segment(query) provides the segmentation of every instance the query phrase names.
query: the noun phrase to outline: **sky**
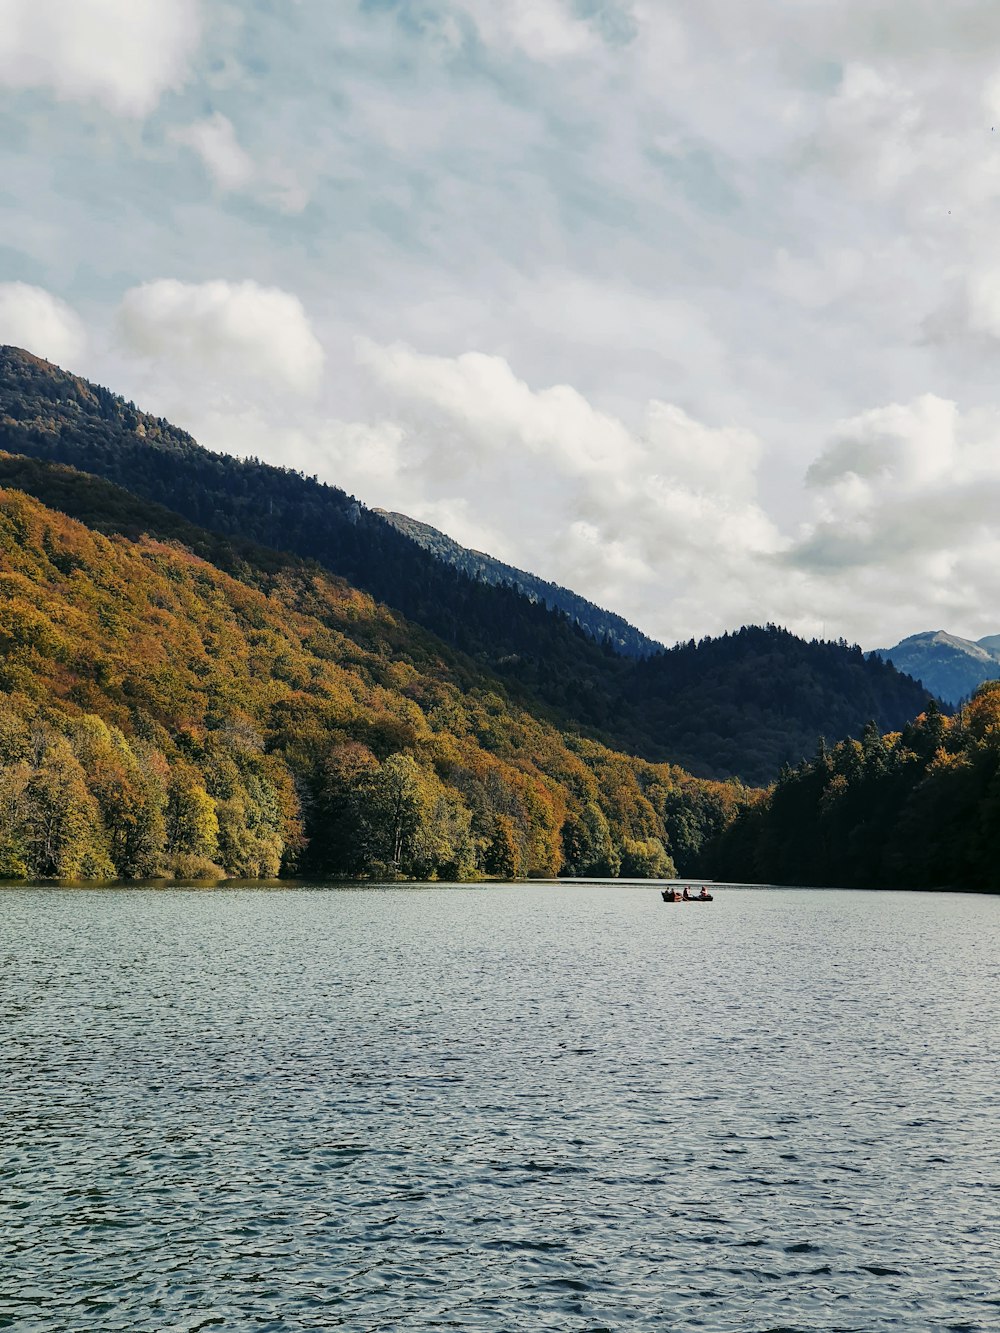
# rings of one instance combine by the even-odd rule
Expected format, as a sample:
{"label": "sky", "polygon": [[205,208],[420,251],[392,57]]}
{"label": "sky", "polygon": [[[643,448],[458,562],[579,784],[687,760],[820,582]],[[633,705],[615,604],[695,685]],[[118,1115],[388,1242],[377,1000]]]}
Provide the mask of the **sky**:
{"label": "sky", "polygon": [[370,0],[0,0],[0,342],[14,343],[101,383],[189,430],[206,447],[287,465],[343,487],[368,505],[403,511],[474,547],[578,591],[667,643],[762,622],[878,648],[925,629],[977,638],[1000,629],[1000,6],[990,0]]}

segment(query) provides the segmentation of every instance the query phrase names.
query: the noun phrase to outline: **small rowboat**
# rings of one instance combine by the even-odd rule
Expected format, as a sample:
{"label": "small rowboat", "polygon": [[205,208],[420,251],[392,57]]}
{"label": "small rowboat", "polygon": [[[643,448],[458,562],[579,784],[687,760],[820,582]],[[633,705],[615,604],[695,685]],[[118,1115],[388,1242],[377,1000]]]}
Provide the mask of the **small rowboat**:
{"label": "small rowboat", "polygon": [[681,893],[668,889],[662,889],[661,894],[663,902],[710,902],[714,901],[713,895],[709,894],[702,896],[691,896],[684,898]]}

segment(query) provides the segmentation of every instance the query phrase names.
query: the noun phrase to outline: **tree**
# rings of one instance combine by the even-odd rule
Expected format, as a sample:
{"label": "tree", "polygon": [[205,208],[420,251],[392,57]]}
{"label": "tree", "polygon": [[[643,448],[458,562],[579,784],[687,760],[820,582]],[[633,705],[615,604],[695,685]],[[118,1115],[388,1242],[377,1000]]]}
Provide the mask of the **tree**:
{"label": "tree", "polygon": [[312,873],[349,875],[362,874],[368,869],[368,826],[365,809],[367,788],[378,769],[378,761],[368,747],[355,741],[341,741],[330,746],[313,775],[307,813],[310,836],[304,864]]}
{"label": "tree", "polygon": [[26,878],[30,872],[30,852],[27,834],[28,810],[27,788],[30,777],[30,767],[22,761],[0,767],[0,878]]}
{"label": "tree", "polygon": [[217,865],[219,826],[216,803],[206,790],[196,769],[184,761],[177,761],[171,771],[167,792],[166,819],[166,854],[171,868],[183,876],[211,875],[220,874],[222,869]]}
{"label": "tree", "polygon": [[494,826],[485,851],[484,866],[487,873],[503,880],[513,880],[520,876],[522,868],[521,855],[513,819],[509,815],[501,814],[494,817]]}
{"label": "tree", "polygon": [[112,879],[117,874],[108,850],[108,839],[97,801],[88,789],[83,770],[65,737],[48,733],[39,739],[40,761],[26,783],[24,794],[26,804],[25,835],[30,873],[39,877]]}
{"label": "tree", "polygon": [[85,772],[90,790],[97,800],[109,840],[109,852],[119,875],[130,878],[154,876],[159,868],[165,843],[164,794],[162,788],[142,766],[122,732],[95,715],[86,715],[70,724],[70,741]]}
{"label": "tree", "polygon": [[613,842],[607,818],[595,800],[585,802],[578,814],[569,816],[563,826],[562,834],[565,863],[563,873],[573,876],[592,877],[615,877],[621,870],[621,857]]}
{"label": "tree", "polygon": [[625,878],[673,878],[676,874],[676,868],[660,840],[656,838],[641,840],[625,838],[622,852],[621,875]]}
{"label": "tree", "polygon": [[427,794],[416,761],[410,755],[398,753],[388,756],[371,777],[367,786],[364,811],[370,860],[377,866],[381,866],[396,874],[402,873],[410,860],[417,835],[428,813]]}
{"label": "tree", "polygon": [[471,832],[472,815],[456,792],[448,789],[433,774],[425,774],[427,800],[423,808],[423,817],[415,831],[412,843],[411,862],[414,872],[425,878],[469,879],[476,872],[475,845]]}

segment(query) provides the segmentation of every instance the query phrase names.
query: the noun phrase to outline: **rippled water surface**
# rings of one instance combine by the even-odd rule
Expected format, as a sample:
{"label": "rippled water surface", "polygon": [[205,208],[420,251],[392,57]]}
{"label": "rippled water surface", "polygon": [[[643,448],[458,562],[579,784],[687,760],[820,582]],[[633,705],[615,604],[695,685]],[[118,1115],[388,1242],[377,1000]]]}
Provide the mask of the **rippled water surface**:
{"label": "rippled water surface", "polygon": [[995,1330],[1000,1328],[1000,1145],[996,1068],[1000,1025],[1000,899],[737,889],[719,891],[713,905],[663,905],[654,887],[564,885],[188,891],[13,889],[0,891],[0,1327],[21,1330],[562,1330]]}

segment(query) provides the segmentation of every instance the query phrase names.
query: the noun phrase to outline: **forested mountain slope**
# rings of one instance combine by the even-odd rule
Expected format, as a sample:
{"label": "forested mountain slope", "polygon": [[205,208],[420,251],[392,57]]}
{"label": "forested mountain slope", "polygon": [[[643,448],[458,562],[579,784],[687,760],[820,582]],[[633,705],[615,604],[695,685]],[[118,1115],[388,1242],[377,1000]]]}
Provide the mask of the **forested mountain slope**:
{"label": "forested mountain slope", "polygon": [[498,560],[483,552],[465,547],[434,527],[401,513],[375,509],[374,512],[439,559],[479,581],[494,584],[510,584],[530,599],[562,612],[597,641],[609,643],[619,655],[630,658],[643,658],[663,650],[664,646],[649,638],[622,617],[598,606],[570,590]]}
{"label": "forested mountain slope", "polygon": [[[87,877],[220,874],[259,876],[297,869],[313,873],[442,876],[671,873],[671,853],[693,865],[706,834],[719,831],[746,795],[734,785],[698,782],[678,769],[617,755],[592,742],[567,737],[510,703],[496,686],[425,634],[326,572],[287,558],[259,567],[244,547],[235,578],[173,541],[100,535],[15,489],[0,489],[0,875]],[[52,473],[65,501],[78,485],[92,507],[117,505],[122,527],[156,515],[104,482],[28,460],[36,474]],[[184,535],[208,549],[216,539],[188,528]]]}
{"label": "forested mountain slope", "polygon": [[[510,587],[483,583],[442,562],[342,491],[286,469],[207,452],[182,431],[111,394],[17,349],[0,350],[0,448],[41,459],[56,460],[115,482],[142,500],[164,507],[220,539],[234,561],[249,542],[315,561],[427,629],[503,680],[522,706],[560,726],[654,761],[676,761],[703,777],[737,775],[749,783],[766,782],[813,750],[817,736],[857,735],[870,717],[883,729],[898,728],[924,708],[927,692],[883,663],[843,644],[808,644],[772,627],[684,645],[639,661],[629,661],[593,639],[559,611],[550,610]],[[103,526],[115,531],[116,519],[104,514]],[[71,511],[88,520],[85,504]],[[134,531],[134,515],[121,530]],[[34,493],[49,500],[44,484]],[[31,489],[30,477],[17,483]]]}
{"label": "forested mountain slope", "polygon": [[859,735],[869,719],[884,730],[899,729],[926,707],[930,697],[923,687],[879,659],[867,660],[858,645],[803,640],[775,626],[745,627],[731,634],[682,645],[634,665],[630,686],[637,711],[654,734],[670,736],[676,761],[698,772],[738,773],[760,786],[772,781],[785,765],[795,764],[814,751],[819,737],[834,739]]}

